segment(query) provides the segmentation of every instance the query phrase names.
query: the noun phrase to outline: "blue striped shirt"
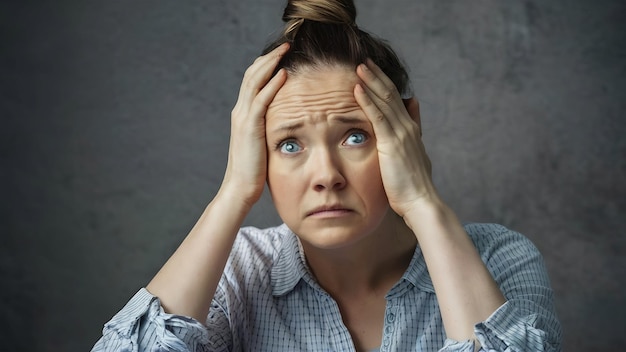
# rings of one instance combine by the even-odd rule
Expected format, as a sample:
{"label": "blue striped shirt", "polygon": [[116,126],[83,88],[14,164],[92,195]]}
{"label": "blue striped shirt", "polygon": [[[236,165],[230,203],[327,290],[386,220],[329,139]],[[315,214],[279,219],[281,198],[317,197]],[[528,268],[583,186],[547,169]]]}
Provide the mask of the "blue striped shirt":
{"label": "blue striped shirt", "polygon": [[[284,225],[268,229],[242,228],[236,240],[204,325],[190,318],[164,313],[157,298],[143,288],[105,326],[102,337],[92,351],[354,351],[354,345],[348,330],[344,324],[337,303],[319,285],[309,271],[298,238]],[[555,312],[553,294],[541,255],[533,244],[520,234],[495,224],[468,224],[465,228],[507,300],[486,320],[475,325],[475,334],[484,351],[561,351],[561,328]],[[386,295],[386,307],[380,351],[474,351],[473,342],[447,340],[434,289],[421,251],[418,245],[411,262],[403,276]]]}

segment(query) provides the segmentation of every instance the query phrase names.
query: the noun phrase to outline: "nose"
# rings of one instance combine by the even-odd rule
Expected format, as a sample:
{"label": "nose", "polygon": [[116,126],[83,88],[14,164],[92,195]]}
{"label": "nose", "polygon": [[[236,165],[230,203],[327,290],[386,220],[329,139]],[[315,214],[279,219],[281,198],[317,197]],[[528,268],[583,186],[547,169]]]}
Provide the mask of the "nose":
{"label": "nose", "polygon": [[314,154],[310,161],[308,166],[312,176],[311,179],[311,185],[314,190],[319,192],[327,190],[339,190],[344,188],[346,184],[346,180],[342,172],[342,164],[339,156],[327,150],[317,150]]}

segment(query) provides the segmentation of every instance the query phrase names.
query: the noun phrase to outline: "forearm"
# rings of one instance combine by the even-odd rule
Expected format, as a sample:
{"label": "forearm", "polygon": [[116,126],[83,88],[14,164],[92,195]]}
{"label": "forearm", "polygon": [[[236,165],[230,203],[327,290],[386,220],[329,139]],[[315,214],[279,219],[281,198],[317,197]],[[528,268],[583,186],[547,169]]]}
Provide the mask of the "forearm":
{"label": "forearm", "polygon": [[449,338],[459,341],[470,339],[474,339],[474,325],[488,318],[505,300],[499,288],[481,259],[473,243],[454,213],[443,202],[422,206],[403,217],[416,236],[424,256],[435,290],[439,304],[445,329]]}
{"label": "forearm", "polygon": [[199,220],[179,247],[148,285],[147,290],[159,298],[164,309],[168,313],[192,317],[201,322],[205,320],[213,297],[222,274],[237,233],[249,209],[248,205],[230,197],[227,192],[221,190],[211,203],[207,207]]}

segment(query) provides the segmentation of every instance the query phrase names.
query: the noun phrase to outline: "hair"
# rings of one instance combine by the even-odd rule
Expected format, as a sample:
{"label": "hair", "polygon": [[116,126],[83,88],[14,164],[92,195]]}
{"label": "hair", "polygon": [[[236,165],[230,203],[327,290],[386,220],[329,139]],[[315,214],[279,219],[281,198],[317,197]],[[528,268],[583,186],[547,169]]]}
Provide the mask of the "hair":
{"label": "hair", "polygon": [[276,73],[279,69],[284,68],[291,73],[297,73],[301,68],[340,65],[355,68],[369,57],[389,77],[403,97],[411,95],[409,84],[408,73],[391,47],[384,40],[376,38],[356,26],[356,8],[352,0],[289,0],[284,10],[282,20],[286,23],[278,38],[265,47],[262,54],[266,54],[285,42],[290,42],[290,51],[283,56],[276,69]]}

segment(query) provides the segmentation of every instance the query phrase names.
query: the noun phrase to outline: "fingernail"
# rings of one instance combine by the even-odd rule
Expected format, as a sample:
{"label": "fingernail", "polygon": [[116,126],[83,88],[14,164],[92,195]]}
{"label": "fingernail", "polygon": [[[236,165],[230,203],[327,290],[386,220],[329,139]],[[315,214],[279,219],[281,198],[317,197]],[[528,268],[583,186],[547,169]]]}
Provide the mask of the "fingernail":
{"label": "fingernail", "polygon": [[369,69],[366,63],[362,63],[364,64],[361,64],[361,66],[364,71],[368,71]]}

